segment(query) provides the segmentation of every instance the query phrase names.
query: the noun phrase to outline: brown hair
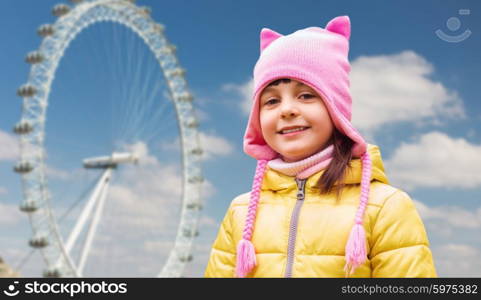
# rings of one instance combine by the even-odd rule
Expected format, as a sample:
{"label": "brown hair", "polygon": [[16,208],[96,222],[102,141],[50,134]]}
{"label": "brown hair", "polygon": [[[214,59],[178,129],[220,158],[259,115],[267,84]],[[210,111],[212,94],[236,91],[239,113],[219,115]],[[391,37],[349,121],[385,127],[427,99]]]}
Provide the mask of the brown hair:
{"label": "brown hair", "polygon": [[351,168],[352,150],[354,143],[351,139],[334,128],[334,132],[328,145],[332,143],[334,147],[332,155],[333,155],[332,160],[316,184],[316,185],[320,190],[320,195],[331,193],[335,185],[337,183],[335,188],[336,192],[336,199],[339,200],[340,195],[345,185],[344,180],[346,171],[347,168]]}

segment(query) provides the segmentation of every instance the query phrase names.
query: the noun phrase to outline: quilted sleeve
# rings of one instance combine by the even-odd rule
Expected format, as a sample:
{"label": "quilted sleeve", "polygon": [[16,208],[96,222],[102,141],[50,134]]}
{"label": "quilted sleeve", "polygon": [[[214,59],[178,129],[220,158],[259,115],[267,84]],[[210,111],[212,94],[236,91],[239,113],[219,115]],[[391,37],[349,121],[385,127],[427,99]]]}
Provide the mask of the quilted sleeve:
{"label": "quilted sleeve", "polygon": [[235,263],[236,256],[235,245],[232,238],[231,213],[231,206],[227,212],[223,220],[217,235],[216,239],[213,244],[204,276],[207,277],[234,277]]}
{"label": "quilted sleeve", "polygon": [[372,247],[369,256],[371,260],[372,270],[372,277],[437,277],[426,231],[423,223],[414,205],[412,200],[405,192],[398,190],[386,200],[377,217],[372,230]]}

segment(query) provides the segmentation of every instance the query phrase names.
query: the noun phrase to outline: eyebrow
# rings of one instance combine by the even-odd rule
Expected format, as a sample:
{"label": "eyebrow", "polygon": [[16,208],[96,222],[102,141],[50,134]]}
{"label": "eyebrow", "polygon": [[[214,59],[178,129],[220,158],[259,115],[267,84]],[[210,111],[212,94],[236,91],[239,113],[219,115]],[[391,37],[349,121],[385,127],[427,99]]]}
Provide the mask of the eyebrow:
{"label": "eyebrow", "polygon": [[[270,90],[274,89],[273,86],[274,85],[268,85],[264,90],[264,92],[268,92]],[[296,87],[304,86],[308,86],[303,83],[301,82],[296,82]]]}

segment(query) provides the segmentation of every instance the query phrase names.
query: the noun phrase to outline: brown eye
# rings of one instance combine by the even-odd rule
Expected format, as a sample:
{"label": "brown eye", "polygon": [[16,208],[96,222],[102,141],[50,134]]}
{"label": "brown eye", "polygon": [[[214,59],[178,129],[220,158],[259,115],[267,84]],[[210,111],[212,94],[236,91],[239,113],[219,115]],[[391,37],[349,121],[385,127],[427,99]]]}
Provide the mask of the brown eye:
{"label": "brown eye", "polygon": [[315,97],[314,95],[307,93],[305,93],[300,96],[305,98],[303,99],[310,99]]}
{"label": "brown eye", "polygon": [[263,104],[267,105],[271,105],[275,103],[275,102],[279,100],[277,99],[271,99],[267,101]]}

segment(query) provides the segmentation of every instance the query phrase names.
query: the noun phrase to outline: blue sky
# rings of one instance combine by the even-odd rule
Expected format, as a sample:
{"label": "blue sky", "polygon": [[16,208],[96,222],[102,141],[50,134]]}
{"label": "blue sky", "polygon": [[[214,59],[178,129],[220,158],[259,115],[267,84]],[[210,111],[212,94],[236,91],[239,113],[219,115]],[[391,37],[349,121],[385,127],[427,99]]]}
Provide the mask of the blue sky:
{"label": "blue sky", "polygon": [[[178,1],[167,2],[139,0],[137,4],[151,6],[154,20],[165,25],[167,39],[176,46],[180,65],[188,71],[186,77],[201,121],[200,130],[207,156],[203,164],[208,186],[195,259],[188,269],[190,276],[201,276],[221,219],[234,196],[249,191],[256,162],[242,152],[242,140],[247,120],[251,74],[259,53],[259,31],[265,26],[285,35],[308,26],[325,26],[328,21],[339,15],[349,15],[351,20],[350,59],[352,66],[353,122],[370,142],[380,146],[388,175],[393,185],[408,191],[425,222],[439,275],[444,276],[479,276],[481,247],[481,179],[479,175],[481,142],[481,107],[479,99],[479,80],[481,73],[480,4],[476,1],[365,1],[297,1],[295,5],[287,1]],[[124,118],[113,101],[162,96],[154,90],[161,74],[154,58],[138,38],[121,28],[102,24],[93,26],[80,34],[67,50],[53,82],[48,111],[46,146],[53,171],[50,181],[55,193],[74,198],[95,176],[91,174],[70,176],[79,166],[79,161],[87,155],[103,155],[115,148],[113,140],[124,132],[109,127]],[[16,212],[22,196],[19,177],[11,171],[15,161],[14,138],[11,128],[21,116],[21,99],[16,96],[16,89],[27,80],[30,66],[24,62],[25,54],[39,47],[41,40],[35,33],[39,25],[56,21],[49,11],[58,1],[22,1],[1,2],[0,85],[0,204],[5,212],[0,223],[0,240],[6,261],[15,266],[28,250],[27,241],[30,233],[26,216]],[[173,109],[165,107],[167,115],[150,119],[148,129],[159,133],[147,148],[157,164],[178,159],[175,147],[170,147],[176,136]],[[458,44],[441,40],[434,32],[439,29],[454,36],[470,29],[472,35]],[[42,270],[40,256],[36,254],[21,270],[22,274],[38,276]],[[446,21],[455,17],[461,21],[459,29],[450,32]],[[470,9],[470,15],[459,15],[459,9]],[[153,171],[143,175],[155,178],[158,174]],[[160,105],[153,103],[152,110],[160,109]],[[121,194],[120,182],[117,192]]]}

